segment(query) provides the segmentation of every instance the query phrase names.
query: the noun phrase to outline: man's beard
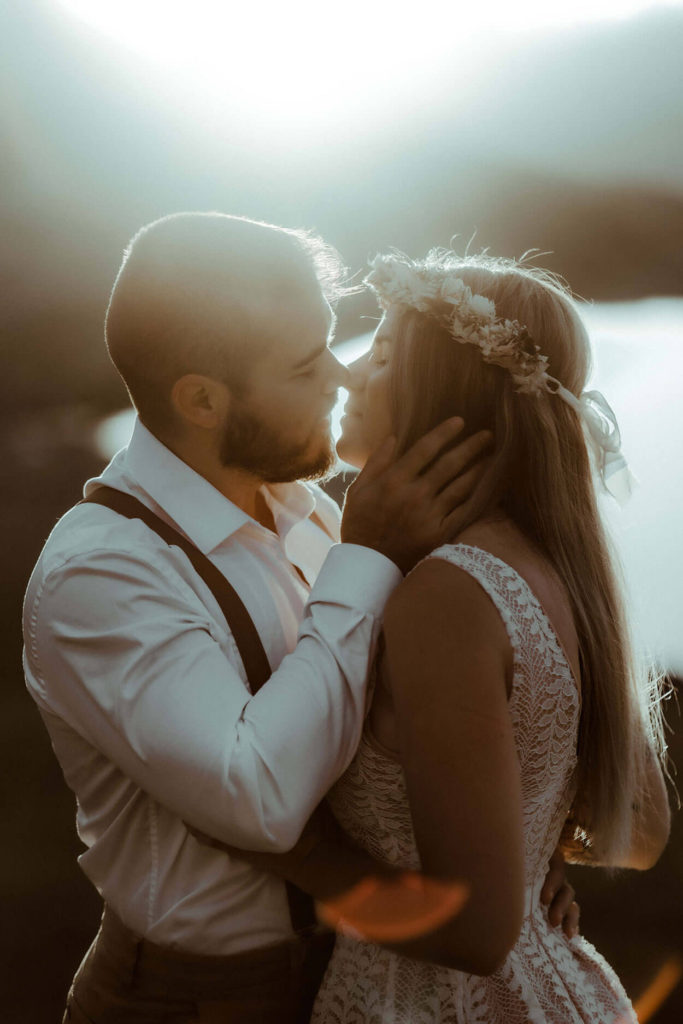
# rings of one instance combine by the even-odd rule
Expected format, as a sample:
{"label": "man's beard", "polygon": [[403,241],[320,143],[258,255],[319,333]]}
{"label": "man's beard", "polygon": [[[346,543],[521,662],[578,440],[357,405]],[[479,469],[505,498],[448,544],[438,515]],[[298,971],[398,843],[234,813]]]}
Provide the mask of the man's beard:
{"label": "man's beard", "polygon": [[265,482],[274,483],[318,479],[328,474],[337,461],[333,441],[329,438],[314,455],[306,455],[310,441],[304,445],[287,444],[273,428],[266,426],[244,407],[232,407],[223,426],[220,442],[219,456],[223,466],[247,471]]}

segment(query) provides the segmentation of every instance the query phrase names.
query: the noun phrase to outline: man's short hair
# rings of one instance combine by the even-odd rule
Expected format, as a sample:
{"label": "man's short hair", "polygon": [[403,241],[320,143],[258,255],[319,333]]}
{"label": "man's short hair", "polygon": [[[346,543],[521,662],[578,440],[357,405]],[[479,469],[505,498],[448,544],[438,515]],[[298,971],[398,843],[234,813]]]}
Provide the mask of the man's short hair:
{"label": "man's short hair", "polygon": [[[245,390],[250,366],[272,341],[273,309],[297,288],[319,286],[332,304],[345,292],[345,269],[336,250],[312,233],[218,213],[178,213],[161,218],[141,228],[129,243],[113,287],[105,319],[105,338],[110,356],[123,379],[142,422],[157,434],[173,428],[173,416],[170,395],[174,382],[187,373],[197,373],[223,381],[237,394]],[[266,321],[270,309],[270,326]]]}

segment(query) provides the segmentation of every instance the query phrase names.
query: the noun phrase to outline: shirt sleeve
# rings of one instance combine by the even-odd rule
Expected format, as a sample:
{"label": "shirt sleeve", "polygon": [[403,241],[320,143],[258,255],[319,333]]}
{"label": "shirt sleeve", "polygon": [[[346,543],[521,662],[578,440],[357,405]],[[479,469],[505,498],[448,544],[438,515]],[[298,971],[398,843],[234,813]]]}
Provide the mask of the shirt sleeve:
{"label": "shirt sleeve", "polygon": [[239,673],[218,642],[209,616],[164,563],[150,562],[148,550],[99,550],[75,556],[51,571],[41,585],[29,591],[25,611],[27,683],[38,703],[64,720],[149,795],[195,827],[233,845],[259,850],[281,851],[292,847],[312,810],[351,761],[360,738],[365,708],[365,686],[386,600],[402,576],[394,564],[375,551],[349,544],[332,547],[308,600],[296,647],[257,694],[251,698]]}

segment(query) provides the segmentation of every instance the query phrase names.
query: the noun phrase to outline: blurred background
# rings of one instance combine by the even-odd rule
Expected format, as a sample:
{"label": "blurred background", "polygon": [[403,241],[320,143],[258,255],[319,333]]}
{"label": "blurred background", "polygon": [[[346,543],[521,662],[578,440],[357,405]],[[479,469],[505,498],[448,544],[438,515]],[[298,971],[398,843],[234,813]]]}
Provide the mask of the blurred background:
{"label": "blurred background", "polygon": [[[564,275],[583,300],[596,351],[595,380],[616,410],[639,490],[624,511],[610,514],[629,580],[640,641],[660,659],[676,686],[683,671],[683,532],[681,528],[683,411],[683,3],[654,6],[646,0],[578,0],[570,7],[535,3],[460,5],[356,2],[234,5],[210,0],[6,0],[0,8],[1,81],[0,238],[3,373],[0,377],[3,573],[2,640],[5,839],[0,848],[3,924],[0,955],[4,1021],[31,1024],[59,1020],[68,983],[96,929],[100,901],[78,870],[73,803],[21,679],[21,597],[33,563],[55,520],[79,498],[83,481],[102,467],[130,429],[126,393],[106,358],[102,337],[103,313],[124,246],[140,225],[171,211],[212,209],[315,230],[338,247],[353,272],[376,251],[392,245],[418,257],[433,245],[473,246],[511,257],[541,249],[539,263]],[[683,984],[675,984],[683,945],[683,829],[675,814],[671,844],[656,869],[644,875],[580,869],[571,874],[583,909],[583,931],[614,965],[647,1020],[683,1021]],[[357,351],[377,314],[371,298],[357,295],[341,304],[338,338],[344,358]],[[670,703],[672,758],[682,764],[680,719]]]}

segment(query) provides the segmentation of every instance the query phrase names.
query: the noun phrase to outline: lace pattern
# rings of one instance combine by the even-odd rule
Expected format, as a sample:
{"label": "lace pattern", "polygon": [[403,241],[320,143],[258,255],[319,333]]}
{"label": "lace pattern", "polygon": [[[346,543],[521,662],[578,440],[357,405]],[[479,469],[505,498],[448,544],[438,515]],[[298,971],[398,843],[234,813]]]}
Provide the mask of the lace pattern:
{"label": "lace pattern", "polygon": [[[582,936],[568,941],[560,929],[551,927],[538,898],[549,859],[556,845],[573,795],[580,694],[556,635],[529,585],[506,563],[477,547],[449,544],[431,553],[467,571],[484,588],[502,617],[514,654],[513,686],[509,704],[520,765],[525,845],[526,914],[518,941],[501,968],[492,976],[480,977],[402,957],[372,944],[340,936],[314,1008],[312,1024],[577,1024],[635,1024],[636,1019],[626,993],[611,968]],[[360,845],[378,858],[413,871],[420,868],[403,770],[376,745],[366,726],[356,757],[329,796],[339,822]]]}

